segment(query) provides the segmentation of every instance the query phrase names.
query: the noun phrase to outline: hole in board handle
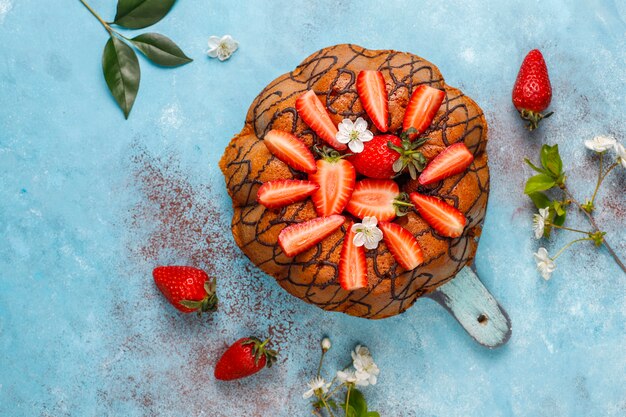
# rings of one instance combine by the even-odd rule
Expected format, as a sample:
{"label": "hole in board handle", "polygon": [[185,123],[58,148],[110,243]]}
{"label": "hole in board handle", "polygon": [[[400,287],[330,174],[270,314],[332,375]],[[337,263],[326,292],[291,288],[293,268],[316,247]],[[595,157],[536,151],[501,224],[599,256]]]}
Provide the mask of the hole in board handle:
{"label": "hole in board handle", "polygon": [[480,314],[477,318],[478,323],[482,325],[486,325],[489,319],[488,318],[485,314]]}

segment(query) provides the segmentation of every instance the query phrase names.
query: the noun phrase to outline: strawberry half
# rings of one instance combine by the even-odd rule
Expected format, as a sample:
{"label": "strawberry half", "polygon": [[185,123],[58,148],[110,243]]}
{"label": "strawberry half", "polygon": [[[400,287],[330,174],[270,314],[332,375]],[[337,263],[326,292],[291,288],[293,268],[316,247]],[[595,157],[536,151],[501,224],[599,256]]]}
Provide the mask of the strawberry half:
{"label": "strawberry half", "polygon": [[421,216],[430,226],[434,228],[436,232],[442,236],[454,238],[461,236],[465,227],[467,220],[461,212],[441,199],[432,196],[428,196],[417,193],[411,193],[410,198]]}
{"label": "strawberry half", "polygon": [[295,256],[305,251],[323,240],[344,224],[346,217],[339,215],[332,215],[327,217],[320,217],[301,223],[295,223],[283,229],[278,236],[278,242],[286,256],[291,257]]}
{"label": "strawberry half", "polygon": [[422,250],[416,238],[406,229],[394,223],[380,222],[379,226],[383,233],[383,237],[384,241],[394,258],[400,266],[407,270],[412,270],[423,263],[424,259]]}
{"label": "strawberry half", "polygon": [[406,131],[412,127],[416,132],[411,135],[412,138],[420,135],[427,130],[441,105],[445,97],[446,93],[443,91],[423,84],[417,87],[414,91],[406,108],[403,123],[403,130]]}
{"label": "strawberry half", "polygon": [[277,180],[264,183],[259,189],[257,195],[257,202],[270,209],[282,207],[293,203],[299,201],[303,200],[312,194],[319,188],[317,184],[309,181],[299,180]]}
{"label": "strawberry half", "polygon": [[419,183],[422,185],[427,185],[457,174],[462,172],[471,164],[474,159],[473,155],[463,142],[459,142],[448,147],[434,158],[425,168],[419,177]]}
{"label": "strawberry half", "polygon": [[312,198],[316,211],[319,216],[328,216],[334,214],[339,214],[343,212],[352,194],[355,185],[356,177],[356,171],[353,165],[342,157],[338,152],[326,149],[326,151],[321,151],[322,159],[316,160],[317,169],[316,173],[309,175],[309,179],[320,187],[312,194]]}
{"label": "strawberry half", "polygon": [[298,114],[309,127],[324,141],[337,150],[344,150],[348,147],[336,140],[336,136],[338,129],[331,119],[326,109],[313,90],[309,90],[296,100],[296,109]]}
{"label": "strawberry half", "polygon": [[391,221],[398,215],[402,215],[406,214],[406,208],[414,206],[407,201],[406,194],[401,194],[399,187],[395,181],[388,180],[365,179],[357,182],[351,197],[346,207],[347,211],[356,217],[362,219],[365,217],[376,217],[378,221]]}
{"label": "strawberry half", "polygon": [[359,98],[366,112],[378,130],[383,133],[388,131],[388,121],[389,117],[388,102],[388,96],[383,75],[380,71],[366,70],[360,72],[357,77],[356,86]]}
{"label": "strawberry half", "polygon": [[364,246],[357,247],[353,241],[356,233],[352,231],[353,222],[350,222],[343,243],[338,267],[339,271],[338,276],[341,287],[345,290],[350,291],[366,287],[368,283],[367,272],[367,265]]}
{"label": "strawberry half", "polygon": [[218,299],[216,293],[216,283],[215,279],[209,279],[208,275],[202,270],[196,268],[185,266],[159,266],[153,270],[153,276],[156,286],[170,303],[177,309],[185,313],[197,312],[200,316],[202,312],[215,311],[217,308]]}
{"label": "strawberry half", "polygon": [[279,159],[294,169],[308,173],[314,173],[316,170],[315,159],[313,155],[306,145],[294,135],[285,131],[275,130],[271,130],[264,136],[264,142],[269,151]]}

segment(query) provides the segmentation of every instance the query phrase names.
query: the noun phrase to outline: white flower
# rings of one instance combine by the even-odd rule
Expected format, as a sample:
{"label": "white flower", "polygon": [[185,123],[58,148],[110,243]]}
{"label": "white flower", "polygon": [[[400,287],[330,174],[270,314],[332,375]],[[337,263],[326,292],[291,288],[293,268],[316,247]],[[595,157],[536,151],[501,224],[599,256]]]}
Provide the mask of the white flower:
{"label": "white flower", "polygon": [[537,268],[541,274],[544,280],[549,280],[552,274],[556,268],[556,264],[554,263],[553,259],[548,256],[548,252],[545,248],[541,247],[536,254],[535,252],[534,255],[537,264]]}
{"label": "white flower", "polygon": [[377,381],[377,377],[380,371],[376,364],[374,362],[369,350],[365,347],[357,345],[354,352],[351,353],[353,360],[353,365],[355,369],[356,385],[366,386],[370,384],[375,385]]}
{"label": "white flower", "polygon": [[356,153],[362,152],[364,148],[363,142],[367,142],[373,139],[373,133],[367,129],[367,122],[359,116],[354,123],[349,119],[344,119],[338,126],[338,131],[336,135],[336,138],[340,143],[347,144],[351,152]]}
{"label": "white flower", "polygon": [[618,161],[626,170],[626,151],[625,147],[621,144],[616,142],[614,146],[614,150],[618,159]]}
{"label": "white flower", "polygon": [[601,135],[597,136],[590,140],[585,140],[584,143],[587,148],[593,151],[600,153],[605,151],[611,148],[616,144],[616,141],[613,137]]}
{"label": "white flower", "polygon": [[239,44],[229,35],[224,35],[223,37],[211,36],[208,41],[209,48],[207,54],[208,52],[209,57],[213,58],[217,57],[221,61],[227,60],[238,48]]}
{"label": "white flower", "polygon": [[316,377],[311,380],[308,384],[310,389],[303,394],[303,398],[309,398],[317,392],[324,394],[328,391],[330,384],[325,382],[325,380],[321,377]]}
{"label": "white flower", "polygon": [[362,223],[356,223],[353,225],[351,230],[356,233],[353,239],[355,246],[359,247],[364,245],[366,249],[373,249],[377,248],[378,244],[383,237],[383,233],[377,226],[377,217],[366,217],[363,218]]}
{"label": "white flower", "polygon": [[539,214],[533,214],[533,228],[535,235],[535,239],[540,239],[544,234],[545,224],[549,214],[549,208],[543,208],[539,210]]}
{"label": "white flower", "polygon": [[328,337],[324,337],[321,342],[321,346],[324,351],[328,351],[331,347],[331,342],[329,338]]}
{"label": "white flower", "polygon": [[357,378],[354,370],[345,370],[343,371],[339,371],[337,372],[337,376],[338,380],[342,383],[355,383],[357,382]]}

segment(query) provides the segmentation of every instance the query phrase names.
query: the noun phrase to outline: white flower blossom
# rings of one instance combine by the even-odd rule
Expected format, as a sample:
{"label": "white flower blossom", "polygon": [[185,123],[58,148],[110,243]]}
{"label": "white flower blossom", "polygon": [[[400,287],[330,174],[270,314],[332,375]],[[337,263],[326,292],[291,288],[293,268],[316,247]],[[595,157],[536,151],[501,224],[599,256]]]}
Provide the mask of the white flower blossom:
{"label": "white flower blossom", "polygon": [[356,233],[353,239],[355,246],[359,247],[364,245],[366,249],[373,249],[377,248],[378,244],[383,237],[383,233],[377,226],[377,217],[369,217],[367,216],[363,218],[362,223],[356,223],[353,225],[351,230]]}
{"label": "white flower blossom", "polygon": [[539,209],[539,213],[533,215],[533,228],[535,235],[535,239],[540,239],[544,234],[545,224],[548,219],[549,212],[549,208],[543,208]]}
{"label": "white flower blossom", "polygon": [[351,152],[356,153],[361,153],[364,149],[364,143],[372,140],[373,136],[372,132],[367,129],[367,122],[362,117],[358,117],[354,123],[349,119],[344,119],[338,126],[338,131],[336,135],[337,141],[344,144],[347,144]]}
{"label": "white flower blossom", "polygon": [[320,392],[323,394],[325,394],[330,386],[330,383],[326,383],[323,377],[316,377],[311,380],[308,384],[310,389],[303,394],[303,398],[307,399],[314,395],[316,392]]}
{"label": "white flower blossom", "polygon": [[209,57],[213,58],[217,57],[220,61],[224,61],[228,59],[239,47],[239,43],[235,40],[229,35],[224,35],[223,37],[211,36],[208,41],[208,52]]}
{"label": "white flower blossom", "polygon": [[537,268],[541,274],[544,280],[549,280],[552,274],[556,268],[556,265],[552,258],[549,257],[546,249],[542,247],[534,254],[534,256],[537,264]]}
{"label": "white flower blossom", "polygon": [[345,370],[343,371],[338,371],[337,374],[337,379],[342,383],[356,383],[357,379],[356,374],[354,370]]}
{"label": "white flower blossom", "polygon": [[593,151],[600,153],[612,148],[616,144],[616,140],[613,137],[602,135],[597,136],[590,140],[585,140],[584,143],[587,148]]}
{"label": "white flower blossom", "polygon": [[374,362],[369,350],[365,347],[357,345],[354,352],[351,353],[353,360],[353,365],[356,371],[355,374],[356,379],[355,383],[362,386],[373,385],[377,384],[377,377],[380,371],[378,367]]}
{"label": "white flower blossom", "polygon": [[331,347],[331,342],[329,338],[328,337],[324,337],[321,342],[321,346],[324,351],[328,351]]}
{"label": "white flower blossom", "polygon": [[626,150],[624,146],[620,143],[616,142],[614,146],[614,150],[618,159],[618,161],[622,166],[622,167],[626,169]]}

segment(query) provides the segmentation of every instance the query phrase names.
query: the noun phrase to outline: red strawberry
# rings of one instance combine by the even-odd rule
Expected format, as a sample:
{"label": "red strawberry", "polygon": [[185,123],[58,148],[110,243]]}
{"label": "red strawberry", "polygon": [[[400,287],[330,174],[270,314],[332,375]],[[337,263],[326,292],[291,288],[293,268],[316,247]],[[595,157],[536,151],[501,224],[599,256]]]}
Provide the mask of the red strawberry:
{"label": "red strawberry", "polygon": [[472,162],[474,158],[473,154],[469,150],[464,143],[460,142],[448,147],[434,158],[425,168],[419,177],[419,183],[422,185],[427,185],[457,174],[464,171]]}
{"label": "red strawberry", "polygon": [[427,130],[441,105],[446,95],[444,91],[423,84],[416,87],[406,108],[403,123],[403,130],[406,131],[412,127],[416,132],[412,133],[410,137],[414,138],[420,135]]}
{"label": "red strawberry", "polygon": [[294,169],[308,173],[314,173],[316,169],[314,156],[304,143],[292,134],[284,131],[276,130],[271,130],[264,136],[264,142],[269,151],[279,159]]}
{"label": "red strawberry", "polygon": [[365,143],[363,151],[348,158],[353,164],[358,172],[363,175],[371,178],[380,179],[387,179],[392,178],[398,175],[408,168],[412,178],[417,178],[417,172],[422,170],[427,161],[418,149],[428,139],[426,138],[411,142],[408,135],[411,131],[402,134],[402,139],[397,136],[388,134],[375,136],[372,140]]}
{"label": "red strawberry", "polygon": [[366,70],[359,73],[357,77],[356,86],[359,98],[366,112],[374,124],[380,132],[387,132],[389,115],[388,106],[388,98],[383,74],[379,71]]}
{"label": "red strawberry", "polygon": [[394,258],[400,266],[407,270],[412,270],[422,263],[424,259],[422,250],[416,238],[406,229],[394,223],[380,222],[379,226],[383,233],[383,237],[384,241]]}
{"label": "red strawberry", "polygon": [[215,289],[215,280],[210,280],[207,274],[203,271],[196,268],[185,266],[159,266],[153,270],[153,277],[157,287],[174,307],[183,312],[188,313],[197,311],[199,315],[203,312],[212,311],[216,311],[218,301]]}
{"label": "red strawberry", "polygon": [[398,215],[402,215],[406,214],[406,207],[412,207],[412,204],[407,202],[406,194],[402,195],[396,182],[392,180],[365,179],[357,182],[349,202],[346,207],[347,211],[356,217],[362,219],[367,216],[370,217],[376,217],[378,221],[391,221]]}
{"label": "red strawberry", "polygon": [[417,193],[411,193],[410,198],[421,216],[430,226],[434,228],[437,233],[443,236],[455,238],[461,236],[465,227],[467,220],[461,212],[441,199],[432,196],[428,196]]}
{"label": "red strawberry", "polygon": [[320,152],[323,158],[316,161],[317,169],[316,174],[309,174],[309,179],[320,187],[313,193],[312,198],[316,211],[319,216],[326,216],[342,213],[349,200],[355,185],[356,173],[354,166],[348,161],[344,159],[336,151]]}
{"label": "red strawberry", "polygon": [[512,96],[513,103],[523,119],[528,121],[528,129],[532,131],[537,128],[540,121],[552,115],[552,112],[545,115],[541,113],[549,106],[552,96],[552,91],[546,64],[540,50],[534,49],[527,54],[521,66],[516,80],[514,86]]}
{"label": "red strawberry", "polygon": [[286,256],[291,257],[295,256],[305,251],[323,240],[345,223],[345,217],[340,215],[332,215],[327,217],[320,217],[301,223],[295,223],[283,229],[278,236],[278,242]]}
{"label": "red strawberry", "polygon": [[312,194],[319,188],[317,184],[309,181],[297,180],[277,180],[264,183],[259,189],[257,195],[257,202],[268,208],[276,208],[285,206],[304,199]]}
{"label": "red strawberry", "polygon": [[216,379],[225,381],[237,379],[249,376],[258,372],[266,366],[270,368],[276,360],[277,354],[275,350],[266,349],[266,345],[269,341],[269,339],[262,342],[256,337],[240,338],[227,349],[218,361],[214,371],[214,375]]}
{"label": "red strawberry", "polygon": [[365,253],[365,249],[363,246],[357,247],[353,241],[355,234],[352,230],[353,221],[349,223],[344,239],[339,264],[339,283],[344,290],[351,291],[366,287],[368,282],[367,273],[367,265]]}
{"label": "red strawberry", "polygon": [[336,135],[338,131],[337,127],[333,122],[328,114],[326,109],[313,90],[309,90],[296,100],[296,109],[299,115],[308,126],[324,141],[337,150],[344,150],[348,147],[336,140]]}

